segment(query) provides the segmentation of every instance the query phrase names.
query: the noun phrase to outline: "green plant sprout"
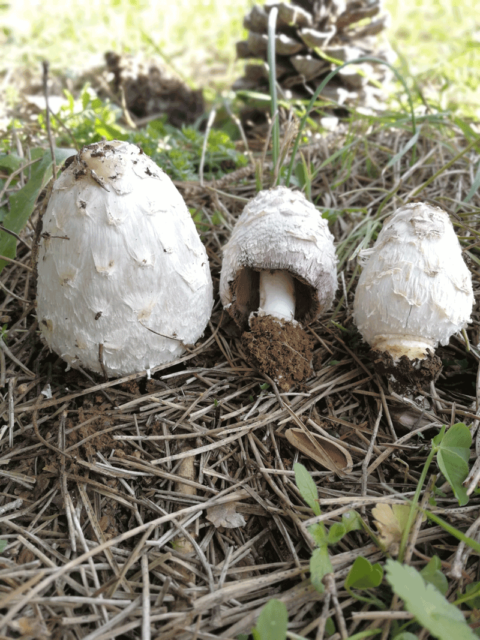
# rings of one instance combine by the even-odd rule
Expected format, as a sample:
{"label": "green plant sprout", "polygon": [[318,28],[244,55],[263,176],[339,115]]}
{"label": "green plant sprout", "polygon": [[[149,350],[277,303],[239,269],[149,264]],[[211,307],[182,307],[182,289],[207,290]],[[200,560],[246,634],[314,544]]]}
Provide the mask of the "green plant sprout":
{"label": "green plant sprout", "polygon": [[461,506],[467,504],[468,498],[463,483],[468,474],[468,461],[470,453],[471,441],[470,429],[463,423],[456,423],[446,433],[446,426],[442,427],[441,431],[432,441],[432,448],[427,458],[418,483],[400,545],[399,554],[399,561],[403,561],[406,547],[412,525],[417,514],[417,508],[421,492],[430,466],[435,456],[440,469],[445,478],[450,485]]}
{"label": "green plant sprout", "polygon": [[[144,128],[133,130],[124,127],[118,122],[123,113],[117,106],[108,101],[103,101],[96,97],[87,84],[82,91],[79,100],[75,100],[71,93],[64,91],[68,104],[62,106],[58,116],[53,117],[52,128],[59,146],[71,146],[73,141],[77,148],[102,140],[121,140],[136,144],[175,180],[189,181],[198,179],[203,147],[205,143],[205,134],[193,126],[184,126],[179,129],[165,122],[163,117],[151,122]],[[249,160],[245,154],[237,151],[234,143],[225,131],[217,129],[210,129],[207,140],[204,167],[204,175],[205,179],[220,178],[232,170],[245,166]],[[38,121],[44,131],[46,127],[45,117],[40,113]]]}
{"label": "green plant sprout", "polygon": [[[436,455],[440,470],[452,489],[461,506],[469,501],[462,483],[468,474],[468,464],[471,442],[470,430],[464,423],[456,423],[447,432],[445,425],[432,441],[432,447],[424,466],[407,517],[399,549],[399,561],[388,559],[386,565],[386,579],[395,594],[404,601],[406,610],[414,615],[414,622],[418,622],[439,640],[469,640],[477,637],[468,625],[462,612],[456,607],[460,604],[474,602],[480,592],[480,585],[471,586],[469,590],[452,604],[444,597],[448,590],[448,581],[441,569],[441,560],[436,556],[432,557],[426,566],[420,572],[412,567],[402,565],[411,528],[418,511],[418,503],[431,463]],[[384,603],[370,594],[369,598],[354,593],[352,589],[371,589],[380,586],[383,578],[383,570],[379,563],[373,565],[365,558],[359,557],[354,562],[345,581],[345,587],[350,594],[358,600],[374,604],[380,609],[386,609]],[[435,514],[425,511],[425,515],[463,542],[470,545],[475,551],[480,552],[480,544],[465,535],[444,521]],[[413,622],[409,621],[393,640],[407,640],[417,637],[403,630]]]}
{"label": "green plant sprout", "polygon": [[[31,176],[26,185],[10,196],[10,209],[4,218],[3,226],[18,235],[22,231],[34,209],[38,196],[52,176],[52,159],[50,150],[46,151],[40,147],[31,150],[32,160],[39,160],[31,166]],[[16,257],[17,238],[13,235],[4,232],[0,234],[0,255],[12,259]],[[70,149],[56,148],[55,152],[56,164],[59,168],[67,158],[76,152]],[[0,273],[9,262],[0,260]],[[5,157],[0,157],[0,162],[5,161]]]}
{"label": "green plant sprout", "polygon": [[432,635],[440,640],[472,640],[479,638],[468,625],[461,610],[447,600],[437,586],[425,580],[424,576],[413,567],[404,565],[397,561],[388,558],[385,566],[386,570],[386,578],[395,594],[404,601],[406,610],[414,615],[415,619],[421,626],[426,628]]}
{"label": "green plant sprout", "polygon": [[[310,559],[310,571],[312,584],[319,593],[323,593],[324,587],[322,580],[326,574],[332,573],[333,569],[328,552],[328,546],[337,544],[348,532],[362,528],[360,518],[356,512],[352,510],[342,515],[342,522],[333,524],[329,529],[321,522],[311,525],[308,530],[317,546],[314,550]],[[294,469],[297,487],[302,497],[312,510],[315,516],[321,516],[321,511],[318,500],[318,491],[312,476],[302,464],[296,462]]]}

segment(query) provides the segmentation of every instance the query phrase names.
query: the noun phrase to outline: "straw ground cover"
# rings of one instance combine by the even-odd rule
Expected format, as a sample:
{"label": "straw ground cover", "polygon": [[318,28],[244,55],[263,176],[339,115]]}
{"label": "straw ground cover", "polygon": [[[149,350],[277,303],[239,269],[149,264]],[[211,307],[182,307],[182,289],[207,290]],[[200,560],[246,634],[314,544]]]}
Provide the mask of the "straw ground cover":
{"label": "straw ground cover", "polygon": [[[263,605],[273,597],[284,602],[289,614],[289,633],[315,638],[331,616],[336,619],[335,639],[375,627],[387,637],[411,619],[385,584],[376,593],[385,610],[376,603],[359,603],[343,585],[356,557],[383,564],[387,554],[367,530],[352,531],[328,549],[333,569],[326,597],[309,583],[310,557],[315,546],[307,527],[316,520],[295,484],[294,463],[301,462],[311,473],[317,486],[323,522],[330,527],[354,508],[374,534],[372,509],[377,505],[397,505],[413,498],[431,441],[442,425],[465,421],[475,436],[480,419],[477,374],[480,362],[477,309],[467,333],[470,349],[460,335],[439,351],[445,366],[439,380],[424,392],[425,407],[390,391],[386,382],[375,374],[367,350],[352,325],[351,309],[359,267],[354,255],[374,237],[383,219],[397,206],[418,196],[445,207],[453,215],[478,292],[478,193],[471,190],[478,168],[477,136],[448,121],[424,120],[416,146],[388,167],[388,163],[412,139],[411,122],[401,116],[393,124],[367,119],[343,126],[302,151],[310,172],[312,197],[330,221],[338,246],[341,285],[333,309],[309,328],[315,341],[314,376],[285,394],[249,366],[236,331],[217,301],[205,338],[178,362],[157,368],[149,381],[143,373],[119,380],[93,380],[87,372],[70,371],[43,346],[37,332],[30,266],[32,233],[28,228],[15,260],[2,273],[4,331],[0,351],[3,393],[0,470],[2,540],[6,542],[0,568],[3,636],[78,638],[148,637],[159,638],[232,638],[251,630]],[[255,167],[251,165],[216,182],[177,184],[190,207],[203,215],[199,225],[217,287],[222,248],[245,201],[255,194]],[[436,555],[448,579],[448,596],[453,600],[477,579],[478,561],[443,527],[417,516],[407,548],[407,560],[420,569]],[[349,452],[354,467],[347,475],[323,469],[289,443],[285,434],[291,427],[322,435]],[[430,473],[422,504],[434,495],[431,511],[460,531],[475,535],[479,502],[474,493],[462,509],[444,478],[433,488]],[[264,187],[271,181],[271,165],[263,163]],[[187,556],[180,547],[186,538],[192,546]],[[186,474],[184,460],[194,461]]]}
{"label": "straw ground cover", "polygon": [[[415,568],[439,590],[451,602],[474,629],[477,621],[479,499],[475,491],[480,447],[480,393],[479,310],[476,304],[469,329],[439,350],[444,372],[419,398],[398,395],[375,373],[368,349],[351,322],[360,251],[372,245],[384,219],[403,203],[425,198],[450,212],[478,293],[480,284],[479,223],[480,144],[477,126],[463,120],[432,108],[418,113],[416,133],[408,113],[400,110],[377,117],[355,116],[334,131],[305,141],[294,161],[296,185],[306,191],[330,223],[339,257],[339,290],[332,309],[308,329],[315,342],[312,377],[286,394],[248,365],[237,331],[217,302],[204,338],[179,361],[154,369],[150,380],[144,373],[106,382],[83,371],[65,371],[65,364],[45,348],[39,336],[34,306],[33,237],[49,190],[42,191],[13,260],[2,271],[0,363],[0,537],[4,551],[0,557],[0,638],[235,638],[256,628],[261,638],[270,637],[260,613],[272,599],[282,602],[288,616],[288,638],[325,638],[370,637],[405,639],[439,637],[446,621],[435,627],[400,586],[416,580]],[[263,160],[260,150],[249,164],[217,180],[176,181],[194,217],[208,252],[217,293],[222,250],[245,203],[259,188],[271,186],[274,171],[269,150]],[[469,500],[457,500],[438,452],[422,480],[434,435],[458,422],[466,424],[474,439],[470,454]],[[291,430],[343,450],[353,461],[349,472],[326,470],[292,443]],[[42,139],[38,126],[25,123],[26,128],[4,132],[5,145],[34,160],[31,140]],[[312,557],[326,563],[321,551],[322,525],[328,530],[331,570],[318,585]],[[33,165],[19,172],[10,185],[6,181],[0,203],[30,181]],[[318,503],[305,478],[299,482],[301,464],[315,481]],[[410,529],[408,504],[416,498],[429,517],[414,511]],[[272,603],[268,622],[284,620],[282,607]],[[416,597],[432,597],[427,586],[417,585]],[[399,568],[388,558],[398,552],[405,565]],[[345,533],[345,523],[353,516],[359,526]],[[292,139],[292,129],[283,127],[282,140]],[[331,453],[330,468],[339,464],[339,456]]]}

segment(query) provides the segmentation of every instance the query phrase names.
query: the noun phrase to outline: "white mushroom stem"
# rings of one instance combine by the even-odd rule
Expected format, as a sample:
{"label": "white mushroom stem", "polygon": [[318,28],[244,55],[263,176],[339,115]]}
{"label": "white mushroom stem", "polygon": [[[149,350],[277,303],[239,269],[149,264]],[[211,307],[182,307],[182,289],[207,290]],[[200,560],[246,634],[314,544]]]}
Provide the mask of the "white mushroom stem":
{"label": "white mushroom stem", "polygon": [[295,316],[295,289],[293,276],[287,270],[276,270],[272,271],[262,270],[260,274],[259,290],[260,294],[260,301],[259,314],[272,316],[285,321],[293,321]]}
{"label": "white mushroom stem", "polygon": [[431,340],[416,336],[392,334],[390,335],[377,335],[371,345],[374,350],[383,352],[387,351],[393,358],[395,362],[403,355],[407,356],[410,360],[419,359],[424,359],[428,356],[427,349],[433,352],[435,349],[435,343]]}

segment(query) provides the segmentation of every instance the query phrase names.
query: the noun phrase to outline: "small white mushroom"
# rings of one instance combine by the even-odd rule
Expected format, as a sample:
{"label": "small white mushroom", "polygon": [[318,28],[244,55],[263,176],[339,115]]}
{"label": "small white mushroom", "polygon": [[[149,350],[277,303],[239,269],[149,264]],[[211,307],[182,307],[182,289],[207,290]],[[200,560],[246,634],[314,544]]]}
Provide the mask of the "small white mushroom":
{"label": "small white mushroom", "polygon": [[[314,205],[308,201],[302,193],[283,187],[277,187],[260,193],[248,203],[238,220],[229,241],[225,247],[220,283],[220,295],[223,305],[241,328],[254,330],[253,325],[261,318],[272,318],[278,325],[287,326],[290,334],[302,335],[304,341],[308,339],[301,326],[314,320],[331,306],[337,286],[336,259],[332,235],[328,229],[328,225]],[[282,361],[292,360],[299,347],[291,344],[284,347],[287,354]],[[257,357],[256,366],[268,373],[268,362],[259,362]],[[275,350],[272,345],[265,357],[275,358]],[[281,362],[272,362],[271,373],[281,367]],[[311,369],[308,361],[304,374]],[[282,334],[282,343],[289,340]],[[269,340],[275,340],[270,333]]]}
{"label": "small white mushroom", "polygon": [[135,145],[115,141],[95,143],[84,148],[65,169],[56,182],[44,217],[38,255],[37,312],[41,331],[49,346],[73,367],[80,366],[114,377],[144,370],[174,360],[201,336],[210,316],[213,303],[212,284],[207,255],[185,203],[169,177]]}
{"label": "small white mushroom", "polygon": [[410,360],[427,358],[429,352],[433,353],[438,344],[447,345],[452,335],[462,330],[469,322],[474,300],[471,275],[463,259],[461,248],[448,215],[440,208],[424,203],[413,203],[401,208],[385,222],[359,279],[354,304],[354,320],[365,341],[376,351],[389,353],[395,363],[403,356],[407,356]]}

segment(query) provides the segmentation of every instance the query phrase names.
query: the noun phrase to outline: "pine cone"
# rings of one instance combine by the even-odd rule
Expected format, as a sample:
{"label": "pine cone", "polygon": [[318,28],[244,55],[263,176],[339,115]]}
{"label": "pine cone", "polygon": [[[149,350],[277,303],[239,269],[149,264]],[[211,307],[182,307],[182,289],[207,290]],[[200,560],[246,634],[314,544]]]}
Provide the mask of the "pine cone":
{"label": "pine cone", "polygon": [[[269,93],[267,57],[268,37],[268,15],[273,6],[278,8],[275,43],[276,51],[276,73],[277,81],[286,98],[308,99],[325,77],[336,65],[322,56],[343,62],[365,56],[374,56],[391,62],[396,57],[387,43],[378,44],[376,36],[387,27],[389,14],[380,14],[382,0],[306,0],[295,0],[291,4],[279,3],[269,3],[262,7],[255,5],[244,19],[244,26],[249,32],[248,39],[237,43],[237,58],[257,58],[258,62],[245,65],[245,76],[236,81],[233,88],[237,90],[253,90]],[[385,65],[370,63],[346,67],[327,84],[321,95],[341,105],[353,104],[373,108],[377,107],[382,90],[370,83],[372,79],[384,84],[390,73]],[[354,27],[361,20],[363,25]],[[371,20],[366,25],[365,19]]]}
{"label": "pine cone", "polygon": [[202,90],[193,91],[180,80],[168,74],[162,66],[154,61],[145,62],[138,57],[128,56],[121,56],[113,52],[107,52],[105,56],[107,67],[112,75],[112,89],[118,97],[123,89],[127,109],[138,118],[167,113],[167,121],[178,128],[183,124],[192,124],[204,113],[204,104]]}

